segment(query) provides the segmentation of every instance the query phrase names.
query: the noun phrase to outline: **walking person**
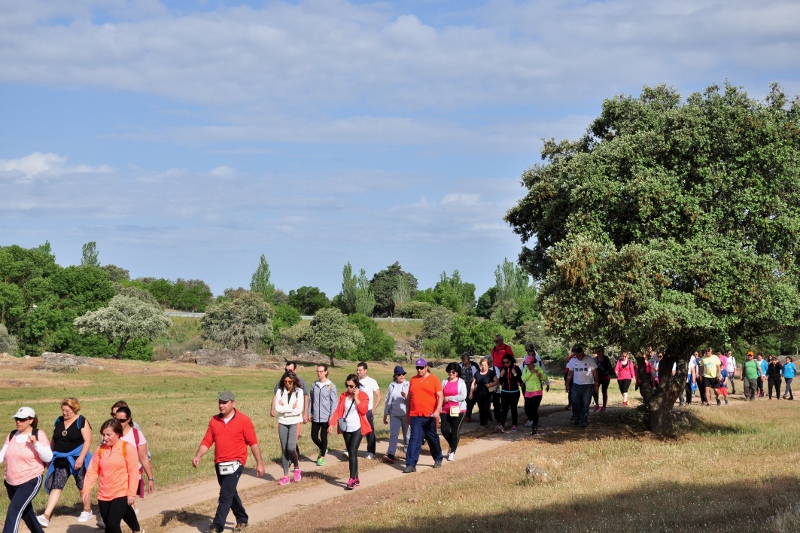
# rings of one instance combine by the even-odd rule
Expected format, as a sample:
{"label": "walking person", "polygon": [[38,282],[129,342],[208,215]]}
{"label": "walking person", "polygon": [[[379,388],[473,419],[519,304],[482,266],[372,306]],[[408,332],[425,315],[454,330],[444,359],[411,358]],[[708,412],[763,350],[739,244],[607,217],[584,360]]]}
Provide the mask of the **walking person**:
{"label": "walking person", "polygon": [[518,413],[518,406],[521,393],[522,376],[522,372],[519,367],[515,364],[515,358],[511,355],[505,355],[502,360],[503,367],[500,373],[499,379],[501,395],[501,413],[498,423],[497,428],[500,433],[505,431],[505,425],[510,410],[512,423],[511,431],[515,433],[517,429]]}
{"label": "walking person", "polygon": [[384,461],[394,465],[399,433],[403,434],[403,450],[407,450],[409,442],[409,426],[407,422],[407,410],[406,399],[408,391],[409,383],[405,378],[406,372],[403,367],[398,365],[394,367],[393,381],[389,386],[387,391],[384,408],[383,423],[389,425],[389,439],[387,452],[384,456]]}
{"label": "walking person", "polygon": [[589,407],[593,390],[597,392],[599,385],[597,367],[594,361],[591,357],[586,357],[582,346],[576,346],[571,349],[574,356],[567,365],[568,375],[568,380],[572,386],[572,405],[574,425],[578,425],[582,428],[586,428],[588,424]]}
{"label": "walking person", "polygon": [[133,506],[139,483],[138,462],[137,455],[127,442],[122,440],[122,427],[117,419],[113,418],[103,423],[100,430],[103,442],[98,448],[87,470],[81,496],[84,505],[89,505],[94,484],[99,482],[97,497],[99,510],[107,533],[121,533],[121,522],[124,521],[134,533],[143,533]]}
{"label": "walking person", "polygon": [[[474,380],[474,376],[480,371],[479,365],[472,361],[468,353],[464,352],[461,356],[460,373],[461,377],[464,381],[468,391],[472,390],[472,384]],[[466,403],[466,413],[464,421],[467,422],[472,422],[472,414],[476,401],[468,396]]]}
{"label": "walking person", "polygon": [[776,393],[776,400],[781,400],[780,391],[782,382],[783,366],[772,353],[769,357],[769,361],[766,374],[768,382],[768,399],[771,401],[772,397],[773,387]]}
{"label": "walking person", "polygon": [[359,390],[360,384],[358,376],[350,373],[345,380],[346,391],[341,394],[336,408],[329,422],[328,433],[332,433],[335,426],[338,433],[342,435],[348,452],[349,470],[350,477],[345,488],[347,490],[352,490],[360,485],[358,466],[358,460],[357,451],[363,436],[371,433],[372,429],[366,416],[368,410],[369,400],[367,393]]}
{"label": "walking person", "polygon": [[761,369],[761,373],[758,382],[758,394],[761,398],[765,396],[765,384],[767,377],[768,361],[764,357],[764,353],[759,351],[756,355],[756,361],[759,365]]}
{"label": "walking person", "polygon": [[697,387],[697,365],[696,356],[692,354],[689,361],[687,371],[687,380],[685,386],[685,395],[687,404],[691,404],[692,402],[693,395]]}
{"label": "walking person", "polygon": [[259,478],[264,474],[265,468],[262,460],[255,430],[251,419],[236,409],[235,395],[230,391],[223,391],[218,397],[219,414],[211,418],[205,435],[192,461],[193,467],[197,468],[203,456],[214,446],[214,460],[217,478],[220,489],[218,504],[213,521],[204,533],[222,533],[229,512],[233,511],[236,521],[234,532],[238,533],[248,525],[248,516],[237,491],[237,486],[247,460],[247,447],[249,446],[256,461],[256,474]]}
{"label": "walking person", "polygon": [[454,461],[460,438],[460,429],[466,413],[466,406],[467,390],[466,385],[460,377],[460,364],[454,362],[447,365],[446,370],[448,377],[442,380],[443,407],[441,418],[441,432],[449,447],[447,454],[447,461]]}
{"label": "walking person", "polygon": [[328,447],[328,430],[329,420],[336,406],[338,399],[338,394],[336,386],[328,377],[328,367],[325,363],[317,365],[317,374],[318,378],[311,387],[308,393],[309,399],[309,415],[311,419],[311,437],[319,452],[316,462],[316,466],[324,466]]}
{"label": "walking person", "polygon": [[793,394],[791,386],[794,377],[796,373],[796,368],[791,357],[787,356],[785,359],[785,363],[783,366],[783,375],[785,382],[785,389],[784,398],[789,400],[793,400]]}
{"label": "walking person", "polygon": [[[521,365],[520,366],[524,375],[524,370],[531,362],[541,369],[544,375],[543,361],[536,351],[533,343],[530,342],[525,344],[526,355]],[[523,400],[523,406],[527,405],[525,399],[529,397],[527,393],[527,386],[524,380],[521,385]],[[523,407],[526,409],[526,416],[528,419],[525,425],[532,428],[533,422],[530,416],[527,416],[527,408]]]}
{"label": "walking person", "polygon": [[719,383],[721,371],[721,362],[718,356],[715,355],[710,347],[707,347],[704,352],[704,356],[702,360],[703,372],[703,379],[705,387],[705,396],[703,405],[710,406],[710,394],[709,390],[713,390],[716,400],[717,406],[721,405],[721,401],[719,397]]}
{"label": "walking person", "polygon": [[522,380],[525,385],[524,400],[524,406],[526,415],[532,429],[532,435],[538,434],[538,429],[539,417],[538,410],[543,398],[543,386],[549,393],[549,382],[543,370],[536,362],[535,358],[529,361],[524,367],[522,375]]}
{"label": "walking person", "polygon": [[[496,374],[499,378],[502,368],[502,361],[505,356],[515,357],[513,351],[510,345],[504,343],[504,339],[502,335],[495,335],[495,346],[493,346],[491,351],[492,363]],[[502,410],[502,398],[500,390],[498,389],[493,392],[492,397],[493,412],[494,420],[499,423]]]}
{"label": "walking person", "polygon": [[735,373],[737,368],[737,364],[733,354],[732,350],[728,350],[726,355],[727,359],[727,364],[726,369],[728,373],[728,379],[730,391],[731,394],[736,394],[735,379]]}
{"label": "walking person", "polygon": [[428,443],[434,463],[434,468],[440,468],[443,457],[439,436],[436,430],[436,424],[440,417],[443,403],[443,396],[442,387],[439,379],[432,375],[425,359],[419,358],[415,364],[417,375],[411,378],[407,399],[408,411],[407,420],[410,426],[410,443],[406,452],[406,467],[402,473],[411,473],[416,471],[416,466],[421,450],[423,435]]}
{"label": "walking person", "polygon": [[33,509],[32,501],[41,488],[44,469],[43,463],[49,462],[52,458],[52,451],[45,432],[38,429],[38,419],[34,410],[29,407],[20,407],[14,415],[16,429],[8,435],[0,452],[0,463],[6,462],[4,481],[9,500],[2,533],[18,533],[20,521],[24,521],[31,533],[44,533]]}
{"label": "walking person", "polygon": [[479,410],[479,419],[481,427],[487,427],[490,416],[491,401],[494,390],[498,387],[499,381],[493,368],[490,369],[491,361],[490,357],[485,357],[480,360],[479,372],[475,374],[469,395],[470,398],[477,403]]}
{"label": "walking person", "polygon": [[376,451],[376,437],[374,421],[374,406],[379,404],[381,400],[381,395],[380,388],[377,381],[367,375],[368,371],[368,366],[366,362],[360,362],[357,366],[357,374],[359,378],[360,385],[360,389],[367,394],[369,399],[368,410],[366,416],[370,424],[371,430],[366,436],[367,440],[367,459],[374,459]]}
{"label": "walking person", "polygon": [[282,486],[289,484],[289,466],[293,464],[293,482],[300,482],[302,477],[299,465],[299,455],[296,450],[297,446],[296,438],[298,425],[302,423],[305,399],[303,390],[299,385],[299,380],[293,372],[286,372],[282,378],[280,387],[276,397],[275,408],[278,418],[278,431],[281,449],[281,456],[283,471],[283,476],[277,483]]}
{"label": "walking person", "polygon": [[761,376],[761,366],[754,358],[754,353],[750,350],[746,355],[746,359],[742,365],[741,376],[745,398],[753,402],[756,396]]}
{"label": "walking person", "polygon": [[616,364],[615,372],[617,379],[619,388],[622,395],[623,402],[622,406],[628,406],[628,396],[631,383],[636,380],[636,375],[635,366],[628,351],[622,351],[620,359]]}
{"label": "walking person", "polygon": [[[605,411],[608,403],[608,390],[613,373],[613,369],[610,361],[604,352],[604,346],[596,347],[593,353],[594,362],[597,366],[599,385],[599,391],[594,391],[593,396],[595,407],[594,411],[596,412],[600,410]],[[599,404],[599,392],[602,391],[603,403],[601,408]]]}
{"label": "walking person", "polygon": [[[80,492],[83,488],[86,468],[91,459],[92,428],[87,419],[79,414],[81,408],[79,400],[71,397],[64,399],[61,403],[61,409],[62,415],[56,419],[50,444],[53,454],[53,458],[48,468],[44,484],[46,490],[49,494],[44,512],[36,518],[44,528],[48,527],[49,521],[70,476],[74,477],[76,485]],[[94,517],[90,504],[85,503],[77,521],[82,524],[89,521]]]}
{"label": "walking person", "polygon": [[[293,361],[287,361],[285,364],[285,372],[290,372],[297,376],[299,382],[299,386],[307,395],[308,388],[305,381],[297,372],[297,364]],[[275,384],[274,393],[271,406],[270,416],[274,418],[277,414],[275,406],[279,389],[282,383],[282,379]],[[305,403],[302,423],[305,423],[309,421],[309,405],[307,401]],[[301,424],[296,424],[296,442],[299,442],[301,435]],[[299,446],[295,446],[295,451],[297,456],[300,456]]]}
{"label": "walking person", "polygon": [[[153,493],[155,479],[153,474],[152,465],[148,453],[148,442],[144,434],[140,429],[133,427],[133,423],[132,412],[128,406],[121,406],[116,411],[114,417],[120,424],[122,428],[122,434],[121,439],[129,444],[132,451],[134,451],[138,458],[138,480],[137,493],[140,498],[144,498],[145,490],[142,474],[144,472],[147,476],[148,480],[147,485],[147,493]],[[134,503],[133,508],[136,513],[136,508]]]}

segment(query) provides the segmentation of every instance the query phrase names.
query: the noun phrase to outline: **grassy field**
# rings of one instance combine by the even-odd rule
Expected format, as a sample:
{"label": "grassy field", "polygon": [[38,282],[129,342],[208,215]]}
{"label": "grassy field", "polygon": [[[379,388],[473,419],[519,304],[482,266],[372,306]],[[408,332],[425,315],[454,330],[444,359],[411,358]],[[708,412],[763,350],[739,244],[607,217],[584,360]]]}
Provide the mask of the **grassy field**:
{"label": "grassy field", "polygon": [[[799,419],[797,402],[760,400],[752,404],[735,397],[727,407],[693,407],[682,410],[682,424],[678,438],[660,439],[642,431],[635,409],[614,408],[591,417],[589,430],[579,431],[559,420],[565,398],[562,384],[557,380],[543,403],[550,416],[542,419],[542,435],[507,445],[496,454],[448,464],[447,468],[402,478],[397,482],[353,495],[344,502],[338,498],[322,504],[295,526],[282,522],[283,530],[390,531],[616,531],[800,531]],[[59,413],[60,400],[73,395],[82,401],[82,412],[96,428],[108,417],[110,405],[121,398],[129,402],[150,443],[159,487],[183,485],[208,477],[208,470],[192,468],[190,463],[210,418],[216,411],[216,394],[227,388],[236,392],[240,409],[254,419],[265,461],[278,460],[276,421],[269,416],[269,401],[280,371],[202,367],[190,364],[98,360],[103,370],[82,367],[78,373],[58,374],[35,371],[38,359],[0,359],[0,420],[5,420],[5,433],[13,428],[11,416],[20,405],[34,406],[45,429]],[[553,482],[541,485],[528,482],[524,467],[530,461],[547,470]],[[70,482],[56,513],[76,513],[79,496]],[[394,365],[371,363],[370,371],[385,391]],[[305,455],[316,457],[306,426],[299,446]],[[331,376],[338,387],[355,366],[334,369]],[[252,525],[253,533],[268,532],[275,524]],[[618,405],[622,398],[612,384],[611,405]],[[302,367],[300,374],[313,381],[313,367]],[[378,438],[387,437],[386,427],[378,423]],[[43,508],[43,492],[34,502],[37,509]],[[0,513],[4,513],[8,501],[0,497]],[[342,448],[338,436],[331,447]]]}

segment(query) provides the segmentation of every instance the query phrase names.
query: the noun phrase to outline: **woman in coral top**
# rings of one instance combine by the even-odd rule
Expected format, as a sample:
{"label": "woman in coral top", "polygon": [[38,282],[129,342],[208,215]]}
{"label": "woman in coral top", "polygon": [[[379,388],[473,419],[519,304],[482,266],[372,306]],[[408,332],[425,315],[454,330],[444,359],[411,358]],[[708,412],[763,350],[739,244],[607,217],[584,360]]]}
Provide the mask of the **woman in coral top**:
{"label": "woman in coral top", "polygon": [[43,463],[52,460],[52,451],[45,433],[37,429],[38,421],[34,410],[29,407],[21,407],[14,416],[17,429],[8,435],[0,452],[0,463],[6,461],[5,484],[10,500],[2,533],[17,533],[20,520],[24,520],[31,533],[43,533],[43,529],[36,517],[31,502],[41,488],[44,470]]}
{"label": "woman in coral top", "polygon": [[[357,452],[363,436],[373,431],[366,416],[369,403],[369,397],[367,393],[359,390],[360,382],[356,374],[349,374],[346,379],[346,391],[340,395],[338,404],[329,421],[328,433],[332,433],[334,426],[344,439],[349,461],[350,478],[347,483],[346,490],[351,490],[360,485],[358,474],[358,463]],[[341,428],[339,424],[340,419],[345,427]]]}
{"label": "woman in coral top", "polygon": [[121,521],[124,520],[134,533],[142,533],[133,506],[139,483],[138,460],[137,450],[121,439],[123,432],[122,426],[117,419],[109,419],[100,427],[104,444],[99,446],[87,470],[81,495],[84,505],[89,505],[93,486],[99,481],[98,504],[101,516],[105,525],[106,533],[121,533]]}

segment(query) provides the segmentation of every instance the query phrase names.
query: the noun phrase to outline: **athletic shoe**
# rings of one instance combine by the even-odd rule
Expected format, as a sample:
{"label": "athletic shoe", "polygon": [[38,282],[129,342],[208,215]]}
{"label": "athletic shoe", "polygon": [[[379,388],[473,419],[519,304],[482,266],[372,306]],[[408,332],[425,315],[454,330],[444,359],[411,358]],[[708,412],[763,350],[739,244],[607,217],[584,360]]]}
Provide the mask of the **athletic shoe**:
{"label": "athletic shoe", "polygon": [[443,461],[439,460],[434,462],[433,468],[441,468],[442,464],[442,462]]}
{"label": "athletic shoe", "polygon": [[90,511],[82,511],[80,515],[77,520],[77,522],[82,523],[88,522],[90,520],[94,517],[93,513],[90,509]]}
{"label": "athletic shoe", "polygon": [[468,417],[463,420],[466,422],[472,422],[472,421],[471,417]]}
{"label": "athletic shoe", "polygon": [[220,531],[213,526],[209,526],[203,533],[221,533]]}
{"label": "athletic shoe", "polygon": [[297,469],[294,469],[293,481],[296,482],[300,482],[302,478],[301,471],[301,469],[299,468],[295,468]]}
{"label": "athletic shoe", "polygon": [[503,426],[499,424],[496,426],[497,430],[501,433],[505,433],[504,426]]}
{"label": "athletic shoe", "polygon": [[526,427],[532,427],[532,421],[530,420],[528,420],[525,424]]}
{"label": "athletic shoe", "polygon": [[43,528],[47,528],[49,525],[49,520],[45,518],[43,514],[37,516],[37,519],[40,524]]}
{"label": "athletic shoe", "polygon": [[356,487],[360,486],[360,479],[358,478],[354,478],[354,486]]}
{"label": "athletic shoe", "polygon": [[318,466],[322,466],[326,465],[324,456],[319,456],[316,462],[316,465]]}
{"label": "athletic shoe", "polygon": [[594,410],[594,412],[598,412],[600,408],[600,406],[599,405],[595,405]]}
{"label": "athletic shoe", "polygon": [[455,460],[455,453],[451,451],[452,452],[449,452],[447,456],[447,460],[451,462]]}
{"label": "athletic shoe", "polygon": [[728,405],[729,403],[728,399],[726,397],[725,401],[725,405]]}
{"label": "athletic shoe", "polygon": [[394,464],[395,462],[395,458],[393,454],[385,454],[383,457],[383,461],[389,464]]}
{"label": "athletic shoe", "polygon": [[[143,528],[139,530],[134,532],[135,533],[145,533],[145,532],[144,528]],[[235,528],[234,531],[235,532],[236,532]]]}
{"label": "athletic shoe", "polygon": [[287,476],[283,476],[278,482],[278,484],[282,486],[287,485],[290,483],[289,477]]}
{"label": "athletic shoe", "polygon": [[98,515],[97,520],[97,528],[101,529],[105,529],[105,525],[101,516]]}
{"label": "athletic shoe", "polygon": [[248,525],[248,523],[239,523],[237,522],[233,529],[233,533],[238,533],[244,530]]}
{"label": "athletic shoe", "polygon": [[355,480],[352,478],[348,480],[345,490],[353,490],[355,487]]}
{"label": "athletic shoe", "polygon": [[717,407],[718,406],[722,405],[721,404],[721,401],[718,397],[716,400]]}
{"label": "athletic shoe", "polygon": [[532,435],[538,435],[538,428],[534,427],[532,429]]}
{"label": "athletic shoe", "polygon": [[407,466],[403,469],[402,473],[412,473],[416,472],[416,468],[413,466]]}
{"label": "athletic shoe", "polygon": [[343,453],[344,453],[344,456],[349,458],[349,453],[346,449]]}
{"label": "athletic shoe", "polygon": [[374,458],[374,454],[370,453],[369,452],[366,456],[366,459],[369,460],[373,460]]}
{"label": "athletic shoe", "polygon": [[517,431],[517,427],[516,425],[512,425],[511,428],[511,432],[515,432]]}
{"label": "athletic shoe", "polygon": [[624,406],[628,406],[628,401],[624,401],[622,405]]}
{"label": "athletic shoe", "polygon": [[604,406],[600,408],[601,412],[605,412],[606,411],[606,407]]}

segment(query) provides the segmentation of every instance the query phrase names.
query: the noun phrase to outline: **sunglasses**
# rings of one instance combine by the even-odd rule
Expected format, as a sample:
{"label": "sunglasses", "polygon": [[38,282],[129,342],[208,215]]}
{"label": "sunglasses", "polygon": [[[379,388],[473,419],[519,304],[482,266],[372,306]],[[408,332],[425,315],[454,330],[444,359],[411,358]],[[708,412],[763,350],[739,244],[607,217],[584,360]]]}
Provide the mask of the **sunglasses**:
{"label": "sunglasses", "polygon": [[347,384],[347,388],[350,389],[355,389],[357,388],[356,385],[352,384]]}
{"label": "sunglasses", "polygon": [[426,368],[425,366],[416,366],[417,371],[418,370],[422,370]]}
{"label": "sunglasses", "polygon": [[32,420],[33,419],[29,417],[27,418],[15,418],[15,421],[18,422],[22,422],[30,420]]}
{"label": "sunglasses", "polygon": [[457,375],[458,373],[458,371],[449,371],[448,374],[450,374]]}
{"label": "sunglasses", "polygon": [[129,421],[129,418],[116,418],[117,421],[121,423],[125,423]]}
{"label": "sunglasses", "polygon": [[509,361],[503,361],[503,364],[505,365],[509,365],[512,363]]}

